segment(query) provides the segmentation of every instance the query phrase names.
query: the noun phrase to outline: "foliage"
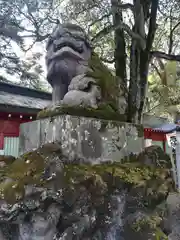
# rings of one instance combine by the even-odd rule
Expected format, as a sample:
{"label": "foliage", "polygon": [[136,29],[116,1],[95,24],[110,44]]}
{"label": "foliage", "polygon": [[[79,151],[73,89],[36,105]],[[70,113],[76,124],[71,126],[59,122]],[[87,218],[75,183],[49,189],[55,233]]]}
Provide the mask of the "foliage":
{"label": "foliage", "polygon": [[169,61],[164,64],[161,61],[161,66],[162,64],[163,68],[156,71],[149,76],[149,82],[147,112],[152,113],[159,116],[164,116],[168,117],[172,121],[176,120],[176,114],[179,113],[180,109],[180,105],[179,96],[180,92],[179,77],[178,70],[179,72],[179,64],[176,63],[178,62],[173,61]]}
{"label": "foliage", "polygon": [[[34,88],[42,88],[40,81],[42,79],[41,75],[43,71],[38,59],[37,58],[38,53],[33,54],[33,52],[30,54],[32,55],[31,59],[22,57],[33,47],[36,42],[42,42],[48,37],[55,20],[53,18],[54,14],[58,15],[56,9],[57,5],[50,0],[44,1],[46,0],[36,1],[24,0],[8,1],[2,0],[0,4],[1,10],[0,19],[1,17],[0,36],[1,41],[0,46],[0,65],[1,73],[3,77],[9,78],[13,75],[12,81],[28,86],[28,85]],[[31,69],[34,64],[36,65],[34,70]]]}

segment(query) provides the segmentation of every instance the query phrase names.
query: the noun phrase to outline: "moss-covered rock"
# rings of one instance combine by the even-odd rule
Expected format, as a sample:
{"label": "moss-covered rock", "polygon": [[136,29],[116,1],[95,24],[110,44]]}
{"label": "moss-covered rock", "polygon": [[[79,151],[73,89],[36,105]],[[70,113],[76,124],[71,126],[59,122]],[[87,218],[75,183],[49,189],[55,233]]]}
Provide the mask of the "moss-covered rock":
{"label": "moss-covered rock", "polygon": [[125,163],[123,164],[117,163],[107,164],[103,164],[91,166],[89,165],[77,165],[71,164],[65,165],[64,172],[67,183],[69,185],[88,183],[95,184],[97,178],[99,181],[99,187],[106,188],[108,191],[108,187],[121,190],[123,185],[125,189],[126,188],[137,188],[141,187],[144,195],[143,199],[143,203],[150,207],[152,207],[157,204],[161,202],[164,197],[164,200],[169,191],[173,191],[173,182],[171,178],[169,169],[164,169],[149,167],[145,165],[136,163]]}
{"label": "moss-covered rock", "polygon": [[165,153],[161,147],[156,145],[151,145],[153,146],[146,147],[144,151],[140,153],[138,157],[138,161],[142,162],[147,165],[155,166],[156,167],[167,168],[171,169],[172,167],[171,160],[169,155]]}
{"label": "moss-covered rock", "polygon": [[[161,168],[161,166],[157,167],[154,165],[149,166],[144,162],[140,162],[138,156],[135,161],[131,162],[117,163],[104,163],[95,165],[85,164],[63,164],[62,172],[64,187],[72,186],[74,188],[80,185],[87,185],[87,189],[91,188],[88,184],[90,184],[93,189],[101,194],[105,191],[109,191],[108,188],[117,189],[123,188],[121,186],[134,188],[143,187],[144,189],[144,200],[149,205],[160,197],[162,198],[166,196],[167,192],[173,189],[173,183],[170,174],[170,168]],[[48,167],[48,161],[45,161],[45,157],[37,151],[25,154],[18,159],[7,167],[3,177],[13,180],[9,183],[3,182],[0,187],[1,189],[2,195],[7,193],[3,193],[3,188],[6,189],[12,186],[14,181],[16,188],[13,189],[23,189],[22,185],[34,184],[41,185],[43,181],[44,172]]]}
{"label": "moss-covered rock", "polygon": [[[20,201],[22,205],[29,199],[26,192],[27,186],[41,187],[47,197],[38,196],[38,206],[43,208],[39,211],[44,211],[45,206],[54,201],[58,202],[62,212],[62,216],[59,222],[58,230],[61,234],[66,232],[69,227],[73,228],[74,224],[78,224],[81,219],[88,216],[89,221],[95,221],[95,225],[97,226],[97,230],[93,229],[94,225],[88,224],[88,229],[83,225],[83,230],[79,239],[90,239],[98,234],[102,235],[100,239],[103,240],[109,228],[109,221],[115,221],[117,213],[122,218],[124,231],[127,235],[123,238],[126,240],[130,236],[137,236],[136,239],[147,239],[156,240],[155,235],[159,236],[161,235],[160,239],[167,239],[160,227],[164,214],[164,212],[158,207],[166,200],[168,193],[174,191],[174,186],[168,165],[159,165],[153,160],[150,165],[145,161],[139,161],[140,155],[135,157],[131,162],[107,162],[99,164],[82,164],[67,162],[63,162],[56,156],[55,159],[60,162],[61,166],[59,170],[53,159],[57,152],[50,151],[43,156],[43,151],[38,150],[23,155],[5,169],[3,176],[3,180],[0,185],[0,197],[8,203],[13,204]],[[123,212],[118,206],[123,206]],[[90,220],[91,216],[96,220]],[[138,216],[142,211],[141,217]],[[123,200],[126,203],[122,204]],[[47,200],[41,201],[47,198]]]}
{"label": "moss-covered rock", "polygon": [[14,162],[8,169],[7,171],[7,175],[9,178],[21,181],[23,181],[25,184],[32,183],[28,181],[35,180],[41,174],[43,173],[45,165],[43,156],[37,152],[32,152],[25,154]]}
{"label": "moss-covered rock", "polygon": [[42,156],[37,152],[31,152],[26,154],[25,154],[19,158],[11,164],[6,167],[3,168],[4,172],[1,176],[0,191],[0,197],[10,203],[14,203],[14,202],[18,201],[24,197],[25,187],[26,185],[30,184],[35,184],[39,185],[42,184],[42,178],[45,167],[45,162],[43,156]]}
{"label": "moss-covered rock", "polygon": [[1,155],[0,158],[0,163],[3,162],[8,165],[9,164],[13,163],[16,159],[14,156],[6,155]]}

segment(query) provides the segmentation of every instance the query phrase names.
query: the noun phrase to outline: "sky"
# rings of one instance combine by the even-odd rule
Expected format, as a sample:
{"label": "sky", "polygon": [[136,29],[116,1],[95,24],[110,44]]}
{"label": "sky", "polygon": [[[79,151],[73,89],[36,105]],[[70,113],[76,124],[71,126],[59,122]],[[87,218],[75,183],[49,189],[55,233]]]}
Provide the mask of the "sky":
{"label": "sky", "polygon": [[[14,42],[11,42],[13,49],[17,55],[20,59],[25,60],[28,58],[33,56],[33,53],[39,52],[43,53],[43,55],[39,61],[40,65],[43,67],[44,73],[44,79],[46,75],[45,57],[45,46],[41,43],[35,43],[31,50],[30,50],[26,53],[22,51],[18,45]],[[4,72],[4,75],[6,75],[8,80],[9,80],[16,83],[17,81],[18,83],[18,78],[13,75],[14,76],[8,75],[7,76]],[[33,41],[32,38],[26,38],[25,41],[25,45],[27,49],[31,45]],[[46,81],[42,78],[41,79],[45,85],[46,88],[48,88],[48,90],[51,90],[49,84],[46,85]]]}

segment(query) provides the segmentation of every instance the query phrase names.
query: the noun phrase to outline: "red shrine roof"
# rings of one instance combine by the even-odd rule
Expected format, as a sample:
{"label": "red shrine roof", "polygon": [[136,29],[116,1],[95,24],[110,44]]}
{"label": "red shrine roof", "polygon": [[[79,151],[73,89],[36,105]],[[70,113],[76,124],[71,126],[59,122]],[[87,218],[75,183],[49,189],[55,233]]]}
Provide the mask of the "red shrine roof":
{"label": "red shrine roof", "polygon": [[154,128],[144,128],[145,133],[146,131],[145,135],[148,135],[148,132],[160,134],[168,134],[173,133],[177,131],[180,131],[180,125],[178,124],[170,123],[166,123]]}
{"label": "red shrine roof", "polygon": [[0,82],[0,112],[18,112],[31,114],[35,114],[47,106],[51,103],[51,99],[52,97],[50,93],[45,92],[37,90],[31,89],[13,84],[6,83],[2,82]]}
{"label": "red shrine roof", "polygon": [[175,131],[180,131],[180,125],[179,124],[171,123],[165,123],[167,124],[162,124],[162,125],[153,129],[155,131],[160,131],[164,133],[171,133]]}

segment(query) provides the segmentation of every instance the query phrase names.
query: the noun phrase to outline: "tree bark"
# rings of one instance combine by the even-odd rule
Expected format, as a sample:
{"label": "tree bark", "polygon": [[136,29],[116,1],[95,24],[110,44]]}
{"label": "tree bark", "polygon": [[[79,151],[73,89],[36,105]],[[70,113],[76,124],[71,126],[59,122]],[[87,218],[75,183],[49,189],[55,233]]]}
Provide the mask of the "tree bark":
{"label": "tree bark", "polygon": [[155,35],[156,29],[157,10],[158,8],[159,0],[153,0],[151,4],[151,9],[149,23],[149,27],[148,34],[146,42],[146,48],[141,54],[141,63],[140,72],[141,78],[140,76],[141,82],[140,80],[141,94],[141,101],[140,106],[138,112],[138,117],[139,123],[141,123],[145,104],[146,97],[146,93],[148,81],[148,75],[150,60],[150,53],[153,43]]}
{"label": "tree bark", "polygon": [[[125,41],[124,30],[120,28],[116,28],[118,29],[115,29],[114,36],[115,47],[114,54],[115,62],[116,76],[120,77],[124,86],[127,86],[126,66],[126,45]],[[118,8],[118,5],[122,3],[121,2],[117,0],[111,0],[112,11],[113,15],[113,25],[116,26],[117,26],[123,21],[122,16],[122,10]]]}
{"label": "tree bark", "polygon": [[[139,112],[141,100],[141,62],[142,52],[146,50],[140,48],[136,40],[132,38],[131,50],[130,57],[130,80],[128,96],[127,122],[139,123],[140,119],[139,116]],[[139,34],[142,39],[145,39],[145,29],[144,18],[143,7],[141,4],[140,0],[134,0],[135,11],[134,13],[135,21],[134,25],[133,30],[136,34]]]}
{"label": "tree bark", "polygon": [[[145,9],[145,6],[141,0],[134,0],[135,12],[135,17],[134,32],[139,35],[146,40],[146,45],[145,49],[139,48],[135,39],[132,39],[131,53],[130,74],[129,96],[128,97],[128,106],[127,121],[135,123],[142,123],[142,118],[145,104],[146,100],[147,85],[148,81],[148,74],[151,55],[150,53],[154,39],[156,28],[157,9],[159,1],[155,0],[151,1],[151,10],[149,20],[149,28],[147,37],[145,37],[145,22],[147,13],[150,9]],[[145,5],[149,8],[149,4]]]}
{"label": "tree bark", "polygon": [[140,106],[140,49],[138,49],[137,45],[135,40],[132,40],[131,50],[130,57],[130,81],[128,95],[128,102],[127,117],[127,121],[130,122],[134,123],[138,123],[138,110]]}

